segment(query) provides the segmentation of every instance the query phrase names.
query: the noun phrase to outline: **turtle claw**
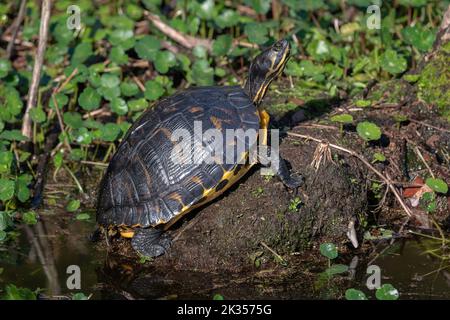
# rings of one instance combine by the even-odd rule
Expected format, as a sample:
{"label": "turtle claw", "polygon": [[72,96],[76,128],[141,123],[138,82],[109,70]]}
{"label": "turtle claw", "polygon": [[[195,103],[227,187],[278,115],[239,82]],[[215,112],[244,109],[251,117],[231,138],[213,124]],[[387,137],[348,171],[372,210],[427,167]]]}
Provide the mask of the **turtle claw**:
{"label": "turtle claw", "polygon": [[152,228],[137,228],[131,242],[133,249],[137,251],[141,255],[152,258],[157,257],[162,255],[169,249],[171,244],[171,240],[169,236],[162,231]]}

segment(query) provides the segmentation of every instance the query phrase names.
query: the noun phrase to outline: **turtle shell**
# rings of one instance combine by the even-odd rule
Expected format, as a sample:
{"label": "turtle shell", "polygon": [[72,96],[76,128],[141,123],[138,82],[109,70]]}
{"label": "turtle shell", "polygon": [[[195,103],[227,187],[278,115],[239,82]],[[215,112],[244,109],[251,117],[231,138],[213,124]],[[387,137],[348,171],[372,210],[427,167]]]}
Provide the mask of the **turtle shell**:
{"label": "turtle shell", "polygon": [[[196,141],[206,148],[208,141],[196,134],[194,123],[201,124],[202,133],[209,128],[220,129],[223,133],[227,129],[253,129],[258,130],[260,126],[260,118],[256,107],[241,87],[234,86],[230,87],[198,87],[179,92],[159,102],[153,107],[145,111],[129,130],[118,148],[109,165],[101,182],[97,207],[97,221],[104,226],[118,226],[147,227],[172,222],[195,207],[210,201],[236,181],[250,168],[249,164],[237,164],[239,159],[249,154],[244,152],[236,153],[233,161],[197,161],[204,155],[193,149],[191,154],[196,154],[197,160],[181,164],[172,157],[175,142],[171,140],[176,129],[183,129],[192,136],[192,141],[185,141],[194,148]],[[245,139],[245,151],[250,150],[250,142]],[[226,144],[227,139],[223,139],[224,149]]]}

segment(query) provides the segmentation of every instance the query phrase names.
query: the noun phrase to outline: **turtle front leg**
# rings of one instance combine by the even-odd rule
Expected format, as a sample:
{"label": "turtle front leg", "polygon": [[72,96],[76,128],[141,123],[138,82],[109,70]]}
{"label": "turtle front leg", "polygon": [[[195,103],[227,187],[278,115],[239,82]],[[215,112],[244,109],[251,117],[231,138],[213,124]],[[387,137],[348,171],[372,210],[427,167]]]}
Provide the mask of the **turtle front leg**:
{"label": "turtle front leg", "polygon": [[157,229],[150,227],[148,228],[136,228],[131,242],[133,249],[137,251],[140,254],[147,257],[157,257],[164,254],[169,248],[171,244],[171,240],[169,236],[162,230]]}
{"label": "turtle front leg", "polygon": [[[290,189],[295,189],[303,184],[303,177],[298,174],[292,174],[289,170],[287,165],[287,161],[280,156],[277,170],[275,173],[285,186]],[[270,156],[272,151],[270,146],[267,146],[267,155],[262,154],[258,154],[260,163],[265,167],[271,167],[272,165],[271,157]]]}

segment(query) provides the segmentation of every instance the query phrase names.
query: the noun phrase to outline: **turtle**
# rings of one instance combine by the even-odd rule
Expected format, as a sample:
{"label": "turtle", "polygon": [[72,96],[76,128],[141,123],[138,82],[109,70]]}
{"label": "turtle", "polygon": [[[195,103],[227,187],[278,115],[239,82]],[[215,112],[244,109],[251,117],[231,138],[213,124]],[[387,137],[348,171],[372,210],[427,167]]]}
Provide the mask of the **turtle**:
{"label": "turtle", "polygon": [[[101,180],[97,204],[97,222],[101,230],[107,230],[107,235],[118,234],[125,238],[131,238],[131,246],[140,256],[155,257],[162,255],[170,248],[171,238],[165,231],[180,218],[195,208],[206,205],[243,177],[255,163],[265,159],[265,166],[270,165],[267,155],[271,154],[270,146],[266,146],[270,116],[260,106],[271,82],[282,73],[290,54],[290,43],[283,38],[264,50],[252,60],[248,73],[248,77],[243,86],[220,86],[192,87],[178,92],[157,102],[149,108],[134,122],[125,135],[112,158]],[[217,141],[216,146],[222,144],[213,137],[205,138],[194,131],[196,122],[204,129],[214,129],[218,132],[254,130],[257,134],[258,139],[268,150],[265,155],[258,155],[258,161],[249,161],[250,155],[249,149],[255,146],[255,142],[245,138],[225,139],[222,146],[226,148],[226,144],[236,145],[236,141],[242,142],[244,149],[223,161],[221,157],[213,154],[209,159],[202,157],[204,149],[193,151],[198,161],[177,162],[174,151],[184,139],[174,141],[173,136],[176,131],[191,134],[191,139],[186,139],[184,145],[190,147],[193,141],[202,147],[212,146],[207,141]],[[279,157],[276,174],[287,188],[296,189],[302,184],[303,179],[301,175],[291,173],[286,160]]]}

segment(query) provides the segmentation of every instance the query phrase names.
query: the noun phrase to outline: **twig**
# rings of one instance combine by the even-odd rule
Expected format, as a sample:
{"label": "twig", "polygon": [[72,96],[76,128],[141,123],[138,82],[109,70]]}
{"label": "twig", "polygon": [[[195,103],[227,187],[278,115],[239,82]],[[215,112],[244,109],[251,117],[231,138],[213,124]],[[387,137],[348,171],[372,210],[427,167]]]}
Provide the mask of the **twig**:
{"label": "twig", "polygon": [[47,41],[50,17],[51,5],[51,0],[42,0],[41,20],[39,34],[39,38],[38,47],[35,58],[31,83],[28,94],[28,98],[26,110],[23,119],[22,128],[21,133],[25,136],[30,139],[32,136],[32,123],[30,115],[30,111],[35,107],[40,79],[41,73]]}
{"label": "twig", "polygon": [[286,260],[271,248],[263,241],[260,241],[260,244],[273,254],[276,258],[278,260],[283,264],[287,264]]}
{"label": "twig", "polygon": [[202,46],[209,50],[213,49],[212,48],[212,44],[210,40],[204,39],[200,39],[187,35],[181,33],[168,25],[161,20],[160,17],[145,10],[145,14],[155,27],[163,33],[187,49],[191,49],[197,46]]}
{"label": "twig", "polygon": [[15,40],[17,36],[20,27],[24,18],[26,9],[26,0],[21,0],[19,11],[16,19],[12,27],[11,38],[10,42],[8,44],[6,52],[6,59],[10,59],[13,49]]}
{"label": "twig", "polygon": [[420,121],[413,119],[409,119],[409,121],[422,125],[428,127],[435,129],[439,131],[450,133],[450,130],[442,128],[437,127],[433,125]]}
{"label": "twig", "polygon": [[434,179],[435,177],[435,176],[427,162],[425,160],[421,152],[417,146],[416,145],[414,149],[416,153],[421,160],[424,164],[428,170],[430,174]]}
{"label": "twig", "polygon": [[104,163],[91,161],[81,160],[80,163],[85,164],[96,166],[104,167],[108,167],[108,164]]}
{"label": "twig", "polygon": [[[370,164],[363,156],[349,149],[336,145],[329,143],[328,145],[333,148],[347,153],[357,158],[361,161],[371,170],[382,179],[393,193],[396,198],[404,210],[406,214],[410,217],[412,216],[412,213],[403,200],[395,186],[393,184],[389,176],[388,175],[384,175]],[[290,132],[286,133],[291,136],[297,137],[314,141],[320,143],[324,142],[319,139],[306,135],[299,134]]]}
{"label": "twig", "polygon": [[94,117],[99,115],[101,116],[106,115],[110,115],[111,113],[107,108],[103,107],[103,108],[98,109],[91,112],[89,112],[83,115],[83,119],[87,119],[91,117]]}
{"label": "twig", "polygon": [[133,80],[137,85],[142,92],[145,92],[145,87],[141,81],[134,75],[132,75],[132,78]]}

